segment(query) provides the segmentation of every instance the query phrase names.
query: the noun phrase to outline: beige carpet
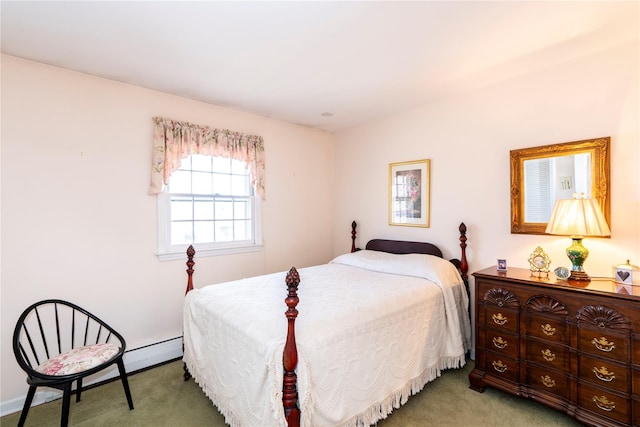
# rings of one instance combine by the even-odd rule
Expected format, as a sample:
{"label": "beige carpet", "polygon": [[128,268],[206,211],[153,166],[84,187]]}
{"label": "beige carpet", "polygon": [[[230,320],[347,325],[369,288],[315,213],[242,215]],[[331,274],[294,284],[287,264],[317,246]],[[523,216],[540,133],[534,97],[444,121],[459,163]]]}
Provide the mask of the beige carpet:
{"label": "beige carpet", "polygon": [[[221,427],[225,426],[223,418],[194,381],[182,382],[182,362],[176,361],[130,376],[129,380],[135,408],[129,411],[121,382],[112,382],[83,392],[82,401],[77,403],[72,399],[70,414],[70,426],[98,427],[103,426],[158,426],[177,427],[198,426]],[[429,384],[418,394],[410,398],[408,403],[377,424],[378,427],[418,427],[422,426],[453,427],[506,427],[525,426],[556,427],[581,425],[565,415],[533,402],[506,394],[490,388],[483,393],[478,393],[468,388],[468,374],[473,366],[472,360],[463,369],[446,371],[441,377]],[[42,427],[59,426],[62,401],[58,400],[31,408],[25,425]],[[19,412],[0,418],[0,426],[5,427],[16,426],[19,418]]]}

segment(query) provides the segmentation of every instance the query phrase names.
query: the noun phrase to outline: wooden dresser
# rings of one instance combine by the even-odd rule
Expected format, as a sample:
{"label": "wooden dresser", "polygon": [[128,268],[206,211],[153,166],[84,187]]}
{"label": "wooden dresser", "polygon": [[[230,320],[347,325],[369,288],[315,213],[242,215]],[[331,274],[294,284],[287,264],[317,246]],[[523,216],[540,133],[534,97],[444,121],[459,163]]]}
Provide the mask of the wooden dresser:
{"label": "wooden dresser", "polygon": [[507,272],[497,272],[495,266],[475,273],[475,367],[469,376],[471,389],[482,392],[487,385],[510,393],[532,399],[564,412],[585,424],[597,426],[640,426],[640,286],[620,286],[610,279],[593,279],[588,283],[574,284],[559,280],[551,272],[548,276],[538,277],[526,269],[509,268]]}

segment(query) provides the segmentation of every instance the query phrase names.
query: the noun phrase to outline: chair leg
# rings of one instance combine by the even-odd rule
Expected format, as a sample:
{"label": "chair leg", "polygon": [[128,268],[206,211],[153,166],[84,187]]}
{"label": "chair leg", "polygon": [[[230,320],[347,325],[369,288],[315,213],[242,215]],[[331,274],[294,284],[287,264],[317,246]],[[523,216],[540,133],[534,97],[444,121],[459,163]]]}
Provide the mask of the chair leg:
{"label": "chair leg", "polygon": [[62,415],[61,416],[61,427],[67,427],[69,418],[70,402],[70,397],[72,385],[72,382],[68,382],[64,384],[63,389]]}
{"label": "chair leg", "polygon": [[80,402],[81,398],[82,384],[82,378],[80,378],[77,380],[76,391],[76,402]]}
{"label": "chair leg", "polygon": [[18,424],[18,427],[23,427],[33,399],[37,387],[32,385],[29,388],[23,408]]}
{"label": "chair leg", "polygon": [[123,361],[121,358],[120,360],[118,360],[117,364],[122,382],[130,410],[133,410],[134,408],[131,395],[126,372]]}

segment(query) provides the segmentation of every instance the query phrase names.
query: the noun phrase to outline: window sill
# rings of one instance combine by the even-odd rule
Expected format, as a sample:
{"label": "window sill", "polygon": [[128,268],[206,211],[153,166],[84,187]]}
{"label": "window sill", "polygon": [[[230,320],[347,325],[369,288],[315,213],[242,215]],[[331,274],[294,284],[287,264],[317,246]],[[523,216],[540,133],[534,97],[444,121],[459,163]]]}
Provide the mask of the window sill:
{"label": "window sill", "polygon": [[[255,244],[257,245],[252,245],[229,247],[222,248],[196,249],[196,253],[195,258],[228,255],[234,254],[258,252],[263,249],[263,244]],[[163,261],[187,260],[186,249],[178,251],[172,252],[155,253],[161,263]]]}

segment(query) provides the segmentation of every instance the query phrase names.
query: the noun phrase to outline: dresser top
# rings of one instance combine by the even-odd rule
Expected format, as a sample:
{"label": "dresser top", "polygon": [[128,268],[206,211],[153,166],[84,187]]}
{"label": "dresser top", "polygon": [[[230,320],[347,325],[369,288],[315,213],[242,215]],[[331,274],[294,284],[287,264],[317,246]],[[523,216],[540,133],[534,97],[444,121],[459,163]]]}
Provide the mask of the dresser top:
{"label": "dresser top", "polygon": [[505,280],[510,282],[547,287],[575,290],[581,292],[602,294],[606,294],[626,299],[640,301],[640,286],[634,285],[628,285],[617,283],[611,278],[596,278],[592,277],[590,282],[577,282],[558,279],[553,272],[545,274],[532,273],[529,269],[509,267],[507,271],[497,271],[496,265],[473,273],[473,276],[490,279]]}

